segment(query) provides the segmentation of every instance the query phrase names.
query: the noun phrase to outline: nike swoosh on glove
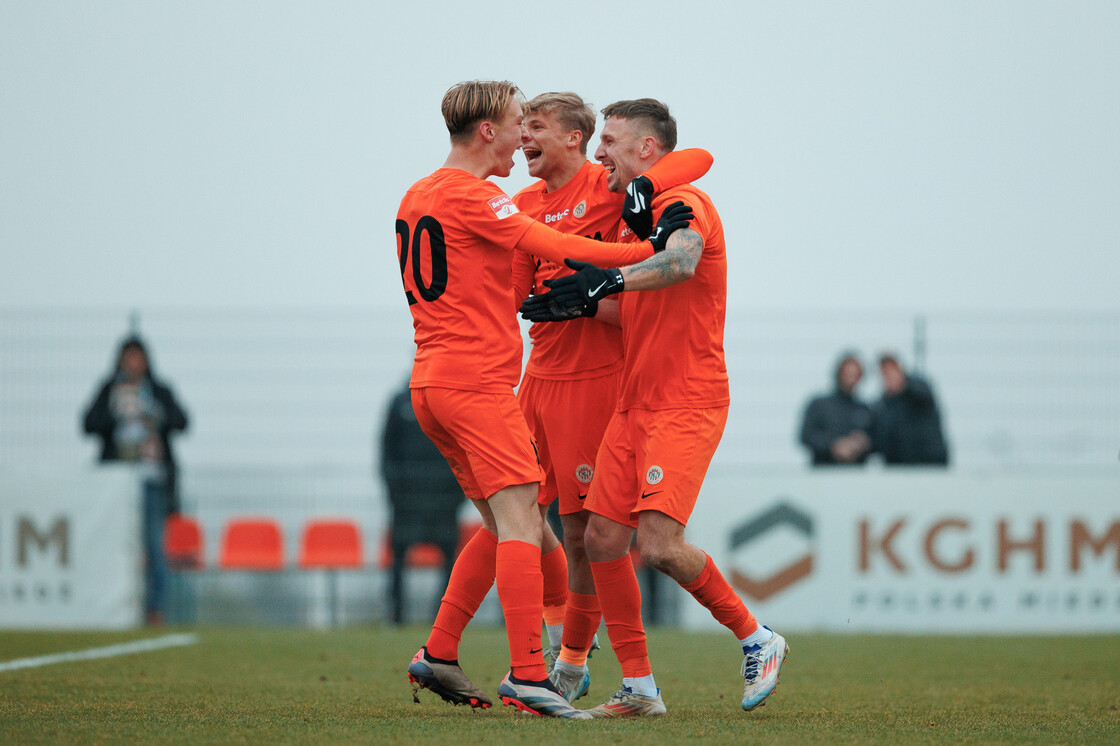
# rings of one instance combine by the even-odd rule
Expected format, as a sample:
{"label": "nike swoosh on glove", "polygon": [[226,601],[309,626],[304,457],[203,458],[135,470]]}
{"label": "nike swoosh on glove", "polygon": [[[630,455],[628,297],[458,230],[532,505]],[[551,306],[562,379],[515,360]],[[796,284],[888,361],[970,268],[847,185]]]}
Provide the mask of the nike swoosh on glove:
{"label": "nike swoosh on glove", "polygon": [[638,176],[629,183],[623,207],[623,219],[637,237],[643,240],[649,238],[653,231],[653,214],[652,210],[653,190],[652,182],[646,176]]}
{"label": "nike swoosh on glove", "polygon": [[616,268],[602,269],[590,263],[569,259],[564,260],[568,267],[575,270],[574,274],[550,280],[545,280],[544,284],[551,289],[544,297],[550,302],[555,302],[560,308],[569,309],[586,305],[623,290],[624,286],[621,270]]}

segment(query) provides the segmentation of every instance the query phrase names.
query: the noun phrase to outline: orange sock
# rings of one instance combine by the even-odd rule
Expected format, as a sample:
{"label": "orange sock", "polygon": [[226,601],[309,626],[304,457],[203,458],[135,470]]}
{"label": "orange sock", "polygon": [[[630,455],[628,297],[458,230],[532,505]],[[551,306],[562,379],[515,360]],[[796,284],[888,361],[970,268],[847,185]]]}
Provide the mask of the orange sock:
{"label": "orange sock", "polygon": [[706,565],[697,578],[689,583],[681,584],[683,588],[692,594],[696,600],[709,610],[714,618],[733,632],[738,640],[746,638],[758,628],[758,622],[719,571],[711,557],[707,556]]}
{"label": "orange sock", "polygon": [[581,666],[585,664],[595,634],[600,626],[601,614],[598,596],[582,594],[569,591],[564,622],[563,645],[559,659],[574,666]]}
{"label": "orange sock", "polygon": [[552,625],[562,624],[564,619],[564,609],[568,594],[568,570],[566,556],[561,545],[557,545],[554,549],[541,555],[541,569],[543,577],[543,599],[545,624]]}
{"label": "orange sock", "polygon": [[622,669],[623,676],[627,678],[639,678],[652,674],[641,616],[641,593],[631,558],[628,554],[613,561],[590,563],[603,616],[607,626],[611,644]]}
{"label": "orange sock", "polygon": [[481,527],[468,542],[456,560],[438,613],[426,645],[430,655],[441,660],[457,660],[458,648],[464,628],[470,621],[494,583],[497,537]]}
{"label": "orange sock", "polygon": [[542,636],[541,623],[543,607],[543,581],[540,548],[526,542],[514,540],[498,542],[496,558],[496,585],[504,616],[509,642],[512,675],[520,679],[538,681],[548,678],[542,655]]}

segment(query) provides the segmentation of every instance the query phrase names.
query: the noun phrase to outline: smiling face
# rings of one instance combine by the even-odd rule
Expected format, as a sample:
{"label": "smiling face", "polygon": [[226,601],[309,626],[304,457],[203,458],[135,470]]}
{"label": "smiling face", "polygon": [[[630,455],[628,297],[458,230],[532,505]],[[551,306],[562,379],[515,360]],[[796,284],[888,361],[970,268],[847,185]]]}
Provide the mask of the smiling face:
{"label": "smiling face", "polygon": [[490,174],[502,177],[509,176],[514,166],[513,153],[521,147],[524,129],[522,108],[517,99],[512,98],[501,121],[489,123],[493,134],[492,149],[494,164]]}
{"label": "smiling face", "polygon": [[606,167],[608,174],[607,185],[610,192],[623,192],[632,179],[642,174],[652,162],[643,160],[643,156],[652,145],[652,138],[641,134],[633,121],[615,116],[607,119],[601,134],[600,144],[595,154],[595,158]]}
{"label": "smiling face", "polygon": [[582,163],[583,155],[578,147],[583,135],[577,130],[567,129],[552,112],[533,112],[524,120],[525,132],[522,138],[522,150],[525,156],[529,174],[535,178],[548,180],[558,171],[566,167],[569,160],[574,158]]}

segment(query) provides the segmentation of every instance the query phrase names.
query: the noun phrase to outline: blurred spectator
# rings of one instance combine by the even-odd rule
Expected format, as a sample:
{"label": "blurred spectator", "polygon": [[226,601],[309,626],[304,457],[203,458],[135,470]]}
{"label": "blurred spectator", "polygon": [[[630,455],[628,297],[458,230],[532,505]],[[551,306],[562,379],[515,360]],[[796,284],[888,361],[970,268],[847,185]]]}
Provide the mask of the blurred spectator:
{"label": "blurred spectator", "polygon": [[406,383],[393,397],[389,405],[381,441],[381,472],[386,484],[392,514],[390,527],[393,558],[390,588],[392,621],[398,625],[405,621],[405,596],[403,582],[405,559],[410,547],[420,543],[432,543],[439,547],[443,555],[443,578],[434,602],[434,609],[438,610],[440,599],[449,579],[458,544],[458,511],[465,498],[456,478],[443,456],[420,427],[412,407],[410,391]]}
{"label": "blurred spectator", "polygon": [[101,439],[101,462],[133,462],[139,466],[143,486],[142,525],[146,567],[145,613],[148,625],[158,625],[162,623],[169,569],[164,550],[164,527],[168,515],[179,512],[176,465],[169,437],[172,432],[186,430],[187,417],[169,387],[154,377],[146,347],[138,336],[130,336],[122,342],[112,374],[103,382],[94,400],[84,414],[84,431]]}
{"label": "blurred spectator", "polygon": [[870,408],[856,397],[855,390],[863,375],[863,367],[857,355],[849,352],[842,355],[835,369],[835,388],[831,393],[814,397],[805,408],[799,441],[809,449],[813,466],[864,464],[871,450],[872,415]]}
{"label": "blurred spectator", "polygon": [[883,395],[873,408],[874,421],[873,438],[875,450],[881,453],[885,464],[934,465],[947,465],[949,460],[947,447],[943,435],[940,416],[931,385],[921,377],[906,373],[896,356],[884,353],[878,362],[883,383]]}

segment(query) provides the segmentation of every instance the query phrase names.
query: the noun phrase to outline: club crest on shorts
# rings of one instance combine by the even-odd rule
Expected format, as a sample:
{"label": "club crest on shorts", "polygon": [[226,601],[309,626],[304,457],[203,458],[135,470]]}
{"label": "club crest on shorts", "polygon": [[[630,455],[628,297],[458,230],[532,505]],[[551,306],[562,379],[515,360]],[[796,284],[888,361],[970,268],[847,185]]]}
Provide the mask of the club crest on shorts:
{"label": "club crest on shorts", "polygon": [[664,473],[661,467],[654,465],[649,468],[646,475],[646,480],[648,484],[655,485],[661,482],[664,476]]}
{"label": "club crest on shorts", "polygon": [[573,209],[572,214],[575,218],[582,218],[586,214],[587,210],[587,203],[585,199],[576,205]]}
{"label": "club crest on shorts", "polygon": [[575,473],[576,479],[583,484],[588,484],[592,481],[593,475],[593,467],[588,464],[581,464],[575,468]]}

